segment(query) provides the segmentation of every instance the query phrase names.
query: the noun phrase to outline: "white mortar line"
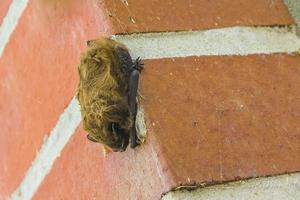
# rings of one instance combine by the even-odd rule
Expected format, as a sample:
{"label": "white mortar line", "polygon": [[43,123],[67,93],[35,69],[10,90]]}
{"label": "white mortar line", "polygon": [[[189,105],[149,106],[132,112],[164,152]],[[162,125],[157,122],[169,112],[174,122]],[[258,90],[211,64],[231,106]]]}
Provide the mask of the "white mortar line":
{"label": "white mortar line", "polygon": [[300,1],[298,0],[284,0],[284,2],[288,8],[288,9],[290,13],[294,19],[297,25],[297,33],[299,38],[300,36]]}
{"label": "white mortar line", "polygon": [[50,133],[48,138],[45,138],[42,146],[40,151],[33,162],[19,186],[13,193],[11,196],[11,200],[28,200],[32,198],[35,193],[45,177],[50,171],[53,164],[57,157],[59,157],[61,152],[64,147],[68,142],[71,136],[73,135],[81,120],[80,110],[79,107],[78,102],[74,97],[61,116],[59,118],[57,123],[54,128]]}
{"label": "white mortar line", "polygon": [[6,15],[3,20],[1,25],[0,26],[0,58],[2,55],[6,45],[8,42],[11,35],[16,27],[21,16],[27,5],[29,0],[13,0],[10,6]]}
{"label": "white mortar line", "polygon": [[[127,45],[130,50],[133,57],[141,56],[144,59],[158,58],[177,57],[208,55],[242,55],[262,53],[287,52],[295,52],[300,46],[300,42],[293,30],[285,28],[258,28],[237,27],[233,28],[227,28],[203,31],[167,33],[155,33],[137,34],[118,36],[114,36],[113,38]],[[81,120],[78,102],[74,98],[62,114],[59,119],[56,125],[42,145],[41,149],[19,186],[11,196],[11,200],[16,200],[20,199],[24,200],[31,199],[47,174],[49,173],[54,162],[67,143],[70,138],[74,133]],[[9,37],[8,35],[6,43]]]}
{"label": "white mortar line", "polygon": [[221,200],[233,200],[231,199],[247,200],[296,200],[300,199],[300,173],[295,173],[293,174],[288,174],[270,177],[263,177],[223,184],[200,188],[190,191],[184,190],[172,191],[166,194],[161,200]]}
{"label": "white mortar line", "polygon": [[173,57],[199,56],[206,55],[237,55],[260,54],[281,53],[296,52],[300,47],[300,40],[296,35],[295,27],[230,27],[228,28],[216,29],[201,31],[187,31],[179,32],[157,33],[142,33],[127,35],[121,35],[113,36],[112,38],[127,45],[130,50],[133,57],[137,57],[139,56],[144,59],[164,58]]}

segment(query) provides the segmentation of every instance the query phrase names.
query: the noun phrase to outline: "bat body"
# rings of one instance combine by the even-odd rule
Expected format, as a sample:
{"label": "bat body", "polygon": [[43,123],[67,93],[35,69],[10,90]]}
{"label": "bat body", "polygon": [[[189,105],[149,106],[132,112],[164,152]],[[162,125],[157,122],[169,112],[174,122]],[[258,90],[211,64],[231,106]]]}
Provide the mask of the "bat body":
{"label": "bat body", "polygon": [[132,148],[138,145],[139,142],[136,136],[135,123],[136,110],[137,108],[136,102],[139,74],[143,67],[139,59],[133,61],[126,46],[111,39],[105,38],[89,41],[87,51],[82,55],[79,67],[78,66],[80,80],[78,87],[77,98],[80,104],[82,119],[83,117],[83,127],[88,133],[87,138],[92,141],[102,143],[110,148],[114,151],[124,151],[130,142]]}

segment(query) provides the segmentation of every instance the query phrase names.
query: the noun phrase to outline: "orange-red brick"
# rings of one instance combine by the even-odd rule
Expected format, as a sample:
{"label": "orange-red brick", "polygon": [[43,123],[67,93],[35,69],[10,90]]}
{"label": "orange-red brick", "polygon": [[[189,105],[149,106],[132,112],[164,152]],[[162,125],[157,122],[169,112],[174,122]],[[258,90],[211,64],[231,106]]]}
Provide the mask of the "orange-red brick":
{"label": "orange-red brick", "polygon": [[12,1],[13,0],[1,0],[0,9],[0,26],[2,22],[4,17],[6,16],[7,12]]}
{"label": "orange-red brick", "polygon": [[108,34],[109,28],[104,19],[103,15],[96,4],[80,1],[65,3],[61,3],[53,1],[30,1],[27,7],[0,60],[0,120],[1,124],[0,139],[0,181],[0,197],[7,197],[20,183],[36,155],[40,149],[44,137],[49,134],[55,125],[58,118],[75,94],[77,79],[77,66],[80,54],[83,50],[88,39],[97,37],[104,34]]}
{"label": "orange-red brick", "polygon": [[155,141],[154,134],[150,133],[147,139],[147,144],[135,150],[129,148],[123,153],[112,153],[103,158],[102,145],[90,142],[86,138],[86,132],[80,127],[65,148],[61,156],[54,165],[52,170],[47,176],[45,180],[40,187],[33,199],[112,199],[160,199],[160,191],[166,191],[172,182],[168,177],[168,169],[164,163],[164,159],[159,152],[159,147]]}
{"label": "orange-red brick", "polygon": [[[127,32],[190,30],[242,25],[262,25],[289,24],[293,23],[282,1],[260,0],[249,3],[242,1],[233,2],[228,0],[216,1],[203,0],[199,1],[193,0],[188,4],[184,1],[172,5],[170,0],[157,2],[141,1],[128,1],[128,8],[120,1],[106,1],[102,3],[98,1],[40,0],[42,1],[30,1],[0,60],[0,119],[1,123],[0,142],[0,161],[4,164],[0,166],[0,197],[7,197],[19,184],[40,148],[44,137],[51,131],[60,115],[75,93],[79,55],[84,49],[85,41],[104,35]],[[160,192],[166,190],[182,181],[182,177],[176,174],[176,168],[172,169],[175,160],[170,159],[174,147],[180,149],[177,139],[168,143],[168,135],[161,134],[160,124],[153,128],[152,115],[160,115],[165,116],[168,110],[160,109],[160,98],[157,102],[144,102],[148,121],[149,134],[153,134],[148,138],[148,146],[137,155],[135,161],[130,154],[136,154],[131,151],[119,157],[112,156],[109,164],[106,160],[100,165],[116,170],[102,184],[107,185],[98,191],[108,192],[104,195],[110,196],[113,189],[108,189],[120,183],[118,178],[122,177],[125,182],[121,182],[125,187],[115,194],[120,196],[129,191],[130,195],[136,195],[147,198],[159,196]],[[148,177],[152,178],[149,183],[141,183],[143,188],[151,187],[146,194],[139,192],[139,188],[131,188],[127,181],[129,172],[134,175],[133,169],[137,168],[151,158],[158,160],[143,168]],[[69,165],[79,161],[70,159],[71,155],[78,156],[77,151],[85,152],[80,145],[85,136],[75,136],[79,138],[71,142],[72,150],[66,151],[67,158],[62,167],[53,172],[69,173]],[[298,167],[294,164],[287,165],[292,160],[286,157],[286,165],[275,166],[276,170],[270,171],[267,164],[265,169],[258,168],[261,173],[276,173],[283,169],[292,170]],[[86,167],[81,168],[83,163],[75,165],[74,174],[79,173],[83,174],[92,167],[89,156]],[[76,177],[69,178],[76,190],[82,182],[78,182]],[[160,162],[164,163],[165,156],[168,164],[162,164],[162,173],[154,171]],[[153,84],[165,91],[171,92],[166,86],[159,83]],[[165,64],[159,64],[162,60],[148,62],[151,67],[151,62],[163,69]],[[191,174],[198,180],[207,180],[206,176]],[[6,13],[8,4],[2,4],[0,13]],[[134,181],[143,180],[143,174],[136,174]],[[92,180],[99,171],[89,174],[87,180]],[[150,92],[150,85],[143,85],[145,93]],[[218,169],[214,164],[213,156],[209,164],[213,166],[212,170]],[[57,184],[53,184],[46,193],[51,191],[56,194],[51,188],[56,189]],[[253,167],[241,174],[248,176]],[[145,78],[151,79],[147,73],[155,73],[145,70]],[[189,81],[187,73],[183,73],[184,81]],[[189,158],[197,160],[197,154],[193,153]],[[230,169],[235,169],[230,161],[226,166]],[[235,175],[225,170],[229,179]],[[259,154],[254,154],[253,160],[259,159]],[[85,193],[86,197],[92,194],[99,195],[99,193]],[[235,101],[227,107],[233,109]],[[123,162],[126,169],[117,165]],[[275,148],[273,156],[277,154],[279,150]],[[190,111],[187,106],[181,111]],[[177,131],[172,137],[182,134]],[[190,88],[185,88],[184,93],[189,92]],[[170,117],[170,124],[174,122],[174,118]],[[56,165],[62,165],[60,158]],[[209,142],[218,138],[208,138]],[[187,168],[193,174],[195,170]],[[208,175],[214,178],[217,174]],[[108,169],[106,174],[100,177],[107,177]],[[174,111],[177,115],[181,110]],[[275,160],[281,158],[281,153]],[[227,106],[224,111],[220,113],[226,113]],[[217,152],[210,152],[212,156]],[[210,121],[214,122],[213,115]],[[53,175],[54,180],[58,175]],[[174,20],[179,23],[174,24]],[[193,122],[193,126],[198,124]],[[178,158],[180,162],[180,152]],[[171,128],[166,126],[167,130]],[[295,151],[286,151],[292,153]]]}
{"label": "orange-red brick", "polygon": [[34,199],[43,199],[50,196],[55,199],[158,199],[162,193],[181,184],[188,184],[204,182],[211,183],[234,180],[258,176],[272,175],[300,170],[300,127],[299,123],[300,109],[300,93],[298,87],[300,83],[300,55],[272,55],[192,57],[185,58],[150,60],[145,61],[145,70],[142,75],[141,82],[141,94],[143,98],[141,102],[145,109],[148,137],[145,144],[136,150],[129,149],[125,152],[110,154],[105,160],[102,155],[102,146],[90,142],[85,139],[85,133],[80,129],[66,147],[36,194]]}
{"label": "orange-red brick", "polygon": [[233,26],[247,26],[270,25],[283,25],[292,24],[293,20],[290,16],[287,9],[282,0],[253,0],[249,1],[241,0],[188,0],[190,1],[182,0],[166,0],[162,1],[158,0],[124,0],[120,1],[110,0],[105,0],[107,12],[110,16],[115,33],[150,32],[172,31],[185,30],[195,30],[217,28]]}

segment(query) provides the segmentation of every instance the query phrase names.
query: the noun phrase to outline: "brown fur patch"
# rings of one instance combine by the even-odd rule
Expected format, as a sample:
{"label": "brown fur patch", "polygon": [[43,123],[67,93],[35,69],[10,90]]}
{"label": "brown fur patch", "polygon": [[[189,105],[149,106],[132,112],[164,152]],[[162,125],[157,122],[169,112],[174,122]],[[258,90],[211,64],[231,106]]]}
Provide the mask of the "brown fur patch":
{"label": "brown fur patch", "polygon": [[[79,67],[78,68],[80,80],[78,87],[77,99],[79,100],[83,122],[83,126],[93,140],[104,144],[110,147],[114,150],[120,150],[124,142],[128,144],[128,140],[129,131],[133,125],[133,120],[128,108],[128,79],[121,67],[120,59],[116,51],[117,47],[127,50],[125,46],[113,40],[106,38],[101,38],[96,40],[89,42],[87,51],[82,55]],[[116,135],[112,133],[111,127],[111,123],[117,123],[124,132],[124,135]]]}

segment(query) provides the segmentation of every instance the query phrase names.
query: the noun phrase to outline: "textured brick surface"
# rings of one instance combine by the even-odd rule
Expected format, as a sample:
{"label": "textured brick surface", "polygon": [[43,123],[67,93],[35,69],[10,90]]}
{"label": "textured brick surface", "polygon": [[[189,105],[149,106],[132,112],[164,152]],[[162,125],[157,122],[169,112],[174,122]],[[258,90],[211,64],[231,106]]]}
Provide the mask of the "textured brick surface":
{"label": "textured brick surface", "polygon": [[31,1],[3,54],[0,60],[0,120],[1,124],[0,139],[0,197],[9,195],[19,184],[28,168],[38,152],[43,141],[43,137],[49,133],[55,125],[58,118],[75,93],[77,78],[77,66],[80,54],[83,50],[88,39],[93,38],[101,34],[105,34],[104,28],[93,28],[94,26],[101,27],[108,27],[103,19],[102,13],[98,9],[97,5],[87,3],[82,5],[82,2],[63,3],[43,0],[45,1]]}
{"label": "textured brick surface", "polygon": [[295,171],[300,171],[300,92],[299,88],[300,82],[300,55],[263,55],[257,56],[253,55],[245,57],[211,57],[157,60],[147,62],[147,67],[142,79],[141,90],[145,100],[142,101],[148,117],[149,128],[152,129],[162,150],[161,154],[166,158],[170,170],[176,183],[203,182],[225,181],[242,178]]}
{"label": "textured brick surface", "polygon": [[194,30],[216,28],[232,26],[274,25],[293,24],[293,19],[289,16],[287,9],[281,0],[254,0],[250,1],[240,0],[188,0],[190,1],[182,0],[175,1],[173,0],[166,0],[162,1],[158,0],[154,0],[150,1],[146,0],[105,0],[106,8],[106,12],[110,15],[115,33],[132,32],[174,31],[181,30]]}
{"label": "textured brick surface", "polygon": [[148,133],[146,144],[134,151],[129,149],[124,153],[109,154],[107,158],[103,159],[101,146],[85,140],[85,133],[80,129],[65,148],[60,157],[36,194],[35,199],[43,199],[50,196],[55,199],[158,199],[162,193],[181,184],[190,184],[194,182],[206,182],[210,183],[300,170],[300,127],[299,123],[300,111],[300,93],[298,87],[300,83],[300,56],[288,55],[255,55],[244,57],[233,56],[223,57],[196,57],[172,59],[152,60],[145,61],[146,67],[141,80],[141,93],[144,98],[142,102],[145,110]]}
{"label": "textured brick surface", "polygon": [[66,146],[61,156],[54,165],[52,170],[40,187],[33,199],[72,199],[76,200],[87,199],[108,199],[112,200],[117,199],[127,200],[138,199],[159,199],[162,191],[166,191],[171,183],[168,175],[169,171],[165,166],[163,157],[159,153],[159,148],[156,143],[153,133],[149,134],[149,138],[147,138],[147,144],[138,149],[134,150],[129,149],[123,153],[108,154],[106,158],[103,158],[102,145],[93,143],[85,139],[86,133],[80,127],[74,136]]}
{"label": "textured brick surface", "polygon": [[4,17],[5,17],[8,10],[10,3],[11,5],[12,0],[1,0],[0,7],[0,26],[2,22]]}
{"label": "textured brick surface", "polygon": [[[87,142],[84,132],[80,129],[67,146],[37,194],[36,199],[87,199],[91,198],[118,199],[158,199],[160,194],[181,183],[192,181],[221,181],[244,177],[272,174],[299,170],[299,89],[299,56],[277,56],[214,57],[156,60],[146,62],[147,67],[142,78],[141,91],[146,98],[142,102],[146,110],[149,137],[146,145],[135,151],[130,150],[122,154],[114,154],[103,160],[100,146]],[[86,41],[104,35],[126,32],[166,31],[202,29],[241,25],[270,25],[291,24],[292,20],[281,0],[231,1],[227,0],[213,1],[204,0],[178,1],[144,1],[134,0],[130,1],[40,0],[31,0],[0,59],[0,120],[1,124],[0,141],[0,198],[7,197],[18,186],[39,150],[45,136],[51,131],[60,115],[75,93],[79,55],[83,51]],[[0,7],[0,21],[4,17],[10,1],[4,0]]]}

